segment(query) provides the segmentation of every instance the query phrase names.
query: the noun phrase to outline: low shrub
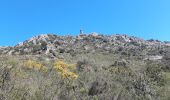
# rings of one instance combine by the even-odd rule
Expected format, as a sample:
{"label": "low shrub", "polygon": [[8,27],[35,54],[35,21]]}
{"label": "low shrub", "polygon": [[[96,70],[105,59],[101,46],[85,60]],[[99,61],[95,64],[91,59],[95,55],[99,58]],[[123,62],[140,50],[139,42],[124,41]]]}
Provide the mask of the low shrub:
{"label": "low shrub", "polygon": [[54,69],[55,69],[61,74],[63,78],[65,78],[73,80],[78,78],[78,75],[76,73],[72,72],[71,73],[71,69],[75,67],[76,66],[72,64],[68,64],[66,63],[62,60],[59,60],[55,62],[54,65]]}

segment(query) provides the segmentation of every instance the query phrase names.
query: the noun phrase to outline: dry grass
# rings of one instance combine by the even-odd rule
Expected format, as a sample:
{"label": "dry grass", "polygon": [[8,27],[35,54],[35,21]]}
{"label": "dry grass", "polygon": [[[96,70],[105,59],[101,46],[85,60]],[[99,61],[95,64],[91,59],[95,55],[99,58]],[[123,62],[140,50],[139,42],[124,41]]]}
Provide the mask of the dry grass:
{"label": "dry grass", "polygon": [[[169,72],[165,72],[161,69],[161,65],[147,64],[141,67],[145,67],[137,70],[133,70],[134,66],[128,66],[133,64],[121,66],[121,64],[115,65],[114,60],[112,64],[107,64],[106,61],[99,62],[99,63],[106,62],[102,64],[104,65],[99,65],[97,59],[95,62],[90,60],[94,58],[83,60],[84,59],[78,60],[72,59],[60,60],[45,60],[36,58],[35,56],[31,57],[25,57],[19,56],[17,57],[8,56],[4,57],[0,57],[0,100],[57,100],[55,99],[64,100],[93,100],[97,99],[102,100],[111,100],[115,99],[124,100],[122,99],[131,100],[145,100],[150,99],[159,100],[163,99],[164,100],[169,100]],[[77,64],[74,63],[77,62]]]}

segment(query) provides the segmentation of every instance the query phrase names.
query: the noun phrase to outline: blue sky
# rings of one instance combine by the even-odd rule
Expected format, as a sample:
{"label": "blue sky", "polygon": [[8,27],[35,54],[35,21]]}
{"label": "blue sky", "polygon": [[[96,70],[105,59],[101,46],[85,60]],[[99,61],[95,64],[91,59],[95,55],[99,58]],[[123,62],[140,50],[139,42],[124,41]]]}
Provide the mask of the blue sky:
{"label": "blue sky", "polygon": [[152,38],[162,40],[162,41],[166,40],[170,40],[170,0],[0,0],[0,46],[10,45],[14,45],[31,37],[35,35],[47,33],[55,33],[60,35],[64,35],[68,34],[71,35],[75,35],[79,33],[80,28],[84,29],[86,33],[92,32],[96,32],[108,34],[114,34],[118,33],[127,34],[143,38],[148,39]]}

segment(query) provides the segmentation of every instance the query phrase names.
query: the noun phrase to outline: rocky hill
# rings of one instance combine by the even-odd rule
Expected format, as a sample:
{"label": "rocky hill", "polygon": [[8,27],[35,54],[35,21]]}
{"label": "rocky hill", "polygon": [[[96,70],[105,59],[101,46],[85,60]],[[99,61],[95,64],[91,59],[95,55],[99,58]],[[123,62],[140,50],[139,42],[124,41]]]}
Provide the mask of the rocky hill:
{"label": "rocky hill", "polygon": [[[105,35],[94,33],[89,34],[81,34],[77,36],[60,36],[53,34],[43,34],[29,39],[12,47],[0,47],[0,100],[169,100],[170,96],[170,42],[162,42],[158,40],[146,40],[131,36],[118,34],[114,35]],[[68,67],[74,65],[73,69]]]}
{"label": "rocky hill", "polygon": [[24,55],[31,54],[33,55],[44,54],[48,55],[49,54],[54,57],[58,54],[60,53],[64,53],[68,54],[73,55],[77,53],[90,53],[88,52],[107,53],[118,54],[123,55],[127,57],[134,56],[138,57],[145,58],[148,56],[152,56],[151,58],[154,56],[162,56],[166,55],[169,51],[170,46],[170,42],[163,42],[156,40],[150,39],[152,40],[145,40],[138,38],[130,36],[117,34],[118,35],[109,35],[111,36],[103,35],[98,35],[97,33],[93,33],[88,35],[84,34],[79,35],[74,37],[72,36],[58,36],[54,34],[44,34],[37,36],[31,38],[25,41],[20,43],[13,47],[0,47],[0,54],[17,55]]}

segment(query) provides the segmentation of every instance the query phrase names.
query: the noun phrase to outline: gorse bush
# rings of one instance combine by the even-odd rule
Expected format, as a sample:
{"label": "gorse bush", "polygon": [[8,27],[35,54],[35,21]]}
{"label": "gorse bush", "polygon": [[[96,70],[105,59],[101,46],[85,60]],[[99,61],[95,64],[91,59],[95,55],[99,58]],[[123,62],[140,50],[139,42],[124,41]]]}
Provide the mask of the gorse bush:
{"label": "gorse bush", "polygon": [[55,62],[54,65],[54,69],[55,69],[61,74],[63,78],[65,78],[73,80],[78,78],[78,75],[76,73],[72,72],[71,73],[71,69],[72,69],[76,66],[72,64],[68,64],[66,63],[62,60],[59,60]]}
{"label": "gorse bush", "polygon": [[27,60],[29,61],[25,61],[24,64],[24,65],[26,68],[40,70],[46,72],[48,71],[47,67],[46,67],[42,64],[39,62],[32,60]]}
{"label": "gorse bush", "polygon": [[[59,60],[57,61],[52,65],[54,65],[53,68],[62,75],[63,78],[67,78],[68,79],[73,80],[78,78],[78,75],[75,73],[70,70],[72,70],[76,67],[75,66],[74,64],[68,64],[63,61],[63,60]],[[29,69],[42,70],[40,71],[47,72],[48,70],[48,68],[44,66],[44,65],[37,61],[31,60],[26,61],[24,63],[24,67],[28,68]]]}

